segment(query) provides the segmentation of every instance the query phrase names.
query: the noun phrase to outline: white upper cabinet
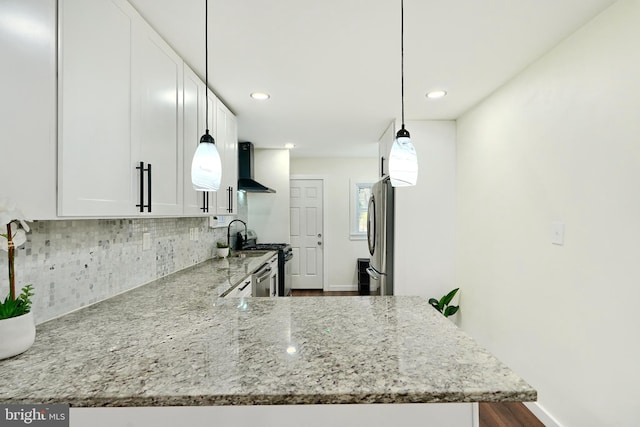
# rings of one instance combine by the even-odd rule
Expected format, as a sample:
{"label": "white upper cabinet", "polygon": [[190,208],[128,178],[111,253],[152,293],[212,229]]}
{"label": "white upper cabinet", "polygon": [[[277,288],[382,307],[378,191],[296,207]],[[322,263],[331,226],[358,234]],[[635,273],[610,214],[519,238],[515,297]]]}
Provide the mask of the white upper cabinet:
{"label": "white upper cabinet", "polygon": [[385,177],[389,175],[389,169],[388,164],[390,156],[390,152],[394,141],[396,132],[395,125],[395,121],[392,121],[381,137],[379,141],[379,177]]}
{"label": "white upper cabinet", "polygon": [[58,215],[63,216],[105,217],[147,215],[181,215],[183,211],[183,61],[137,13],[125,0],[60,0],[59,13],[60,37],[59,74]]}
{"label": "white upper cabinet", "polygon": [[[17,207],[31,220],[56,218],[56,2],[50,1],[0,0],[0,11],[0,57],[3,63],[0,85],[0,140],[2,165],[0,169],[0,200],[7,197],[14,201]],[[12,23],[25,25],[7,25]]]}
{"label": "white upper cabinet", "polygon": [[233,215],[237,214],[237,187],[238,175],[237,120],[233,113],[219,100],[216,104],[216,126],[215,131],[216,143],[221,156],[222,168],[222,178],[220,188],[217,193],[216,215]]}
{"label": "white upper cabinet", "polygon": [[[58,199],[57,214],[61,217],[105,217],[211,215],[219,214],[232,215],[236,213],[237,152],[237,125],[234,115],[212,94],[209,103],[209,125],[220,150],[223,170],[222,186],[218,192],[203,193],[192,190],[190,173],[193,154],[206,127],[205,116],[207,94],[204,83],[184,63],[182,59],[144,20],[126,0],[59,0],[58,157]],[[216,122],[218,115],[223,126],[219,131]]]}
{"label": "white upper cabinet", "polygon": [[126,1],[111,0],[59,0],[59,32],[60,36],[59,71],[58,212],[59,216],[103,216],[130,215],[135,212],[132,178],[135,172],[131,146],[131,37],[135,12]]}
{"label": "white upper cabinet", "polygon": [[[184,198],[184,215],[210,215],[215,213],[216,192],[203,192],[194,190],[191,180],[191,163],[201,137],[204,133],[206,126],[205,116],[206,112],[206,86],[195,73],[185,64],[184,71],[183,105],[184,127]],[[214,115],[210,113],[210,125],[215,127],[211,120]]]}
{"label": "white upper cabinet", "polygon": [[[139,185],[137,196],[140,204],[146,205],[140,211],[160,215],[171,215],[182,214],[183,174],[183,101],[182,93],[183,81],[183,60],[139,17],[134,23],[132,60],[132,158],[137,165],[143,164],[142,170],[137,170],[137,180],[145,185]],[[150,165],[152,169],[146,170]]]}

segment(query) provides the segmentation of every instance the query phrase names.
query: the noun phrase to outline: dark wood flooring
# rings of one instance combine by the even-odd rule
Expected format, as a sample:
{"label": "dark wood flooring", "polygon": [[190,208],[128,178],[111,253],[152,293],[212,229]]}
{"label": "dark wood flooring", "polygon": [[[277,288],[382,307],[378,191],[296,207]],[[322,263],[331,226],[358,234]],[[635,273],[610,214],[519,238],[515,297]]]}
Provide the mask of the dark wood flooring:
{"label": "dark wood flooring", "polygon": [[[529,410],[525,405],[520,402],[510,402],[492,403],[482,402],[479,406],[480,427],[544,427],[544,424],[537,419]],[[315,296],[358,296],[358,291],[337,291],[325,292],[322,290],[294,290],[292,292],[292,297]]]}

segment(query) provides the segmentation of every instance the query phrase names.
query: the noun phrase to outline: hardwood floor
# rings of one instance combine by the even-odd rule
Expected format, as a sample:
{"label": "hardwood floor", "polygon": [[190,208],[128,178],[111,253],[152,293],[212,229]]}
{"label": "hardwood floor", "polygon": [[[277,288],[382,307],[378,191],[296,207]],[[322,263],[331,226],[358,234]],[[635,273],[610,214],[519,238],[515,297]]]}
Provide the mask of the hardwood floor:
{"label": "hardwood floor", "polygon": [[479,409],[480,427],[545,427],[543,423],[536,418],[522,402],[502,402],[500,403],[480,403]]}
{"label": "hardwood floor", "polygon": [[321,290],[312,289],[314,290],[308,290],[292,289],[292,297],[301,296],[357,296],[360,294],[356,291],[329,291],[325,292]]}
{"label": "hardwood floor", "polygon": [[[528,409],[525,405],[520,402],[511,402],[491,403],[481,402],[479,406],[480,427],[545,427]],[[325,292],[322,290],[294,290],[291,291],[293,297],[318,296],[355,296],[359,295],[357,291],[337,291]]]}

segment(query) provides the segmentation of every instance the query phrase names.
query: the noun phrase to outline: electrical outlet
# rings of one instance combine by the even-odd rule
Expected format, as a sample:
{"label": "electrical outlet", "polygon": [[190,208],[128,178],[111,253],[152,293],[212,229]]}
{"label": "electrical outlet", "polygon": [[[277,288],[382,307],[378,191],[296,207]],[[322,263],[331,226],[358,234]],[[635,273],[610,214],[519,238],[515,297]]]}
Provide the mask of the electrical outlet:
{"label": "electrical outlet", "polygon": [[195,229],[191,228],[189,230],[189,240],[192,241],[194,240],[194,230]]}
{"label": "electrical outlet", "polygon": [[193,228],[194,232],[194,239],[192,240],[197,241],[199,240],[199,229],[197,228]]}
{"label": "electrical outlet", "polygon": [[144,234],[143,232],[143,249],[144,251],[152,249],[151,248],[151,239],[150,234],[149,232],[145,232]]}
{"label": "electrical outlet", "polygon": [[551,238],[552,244],[559,245],[564,245],[565,224],[561,222],[553,222],[551,229]]}

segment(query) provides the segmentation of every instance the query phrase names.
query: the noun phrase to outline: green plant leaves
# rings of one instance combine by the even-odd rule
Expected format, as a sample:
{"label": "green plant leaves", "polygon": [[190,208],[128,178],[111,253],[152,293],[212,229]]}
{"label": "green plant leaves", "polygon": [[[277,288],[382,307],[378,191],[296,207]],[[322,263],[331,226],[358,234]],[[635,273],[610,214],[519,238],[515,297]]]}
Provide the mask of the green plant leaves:
{"label": "green plant leaves", "polygon": [[440,304],[444,307],[446,305],[450,304],[450,303],[457,292],[458,292],[459,288],[456,288],[450,292],[440,300]]}
{"label": "green plant leaves", "polygon": [[456,288],[444,296],[439,300],[431,297],[428,301],[431,306],[432,306],[446,317],[453,315],[459,310],[459,306],[451,306],[449,305],[456,294],[460,288]]}
{"label": "green plant leaves", "polygon": [[439,301],[438,300],[434,298],[430,298],[428,302],[429,302],[430,306],[431,305],[436,309],[441,312],[442,312],[442,310],[439,305]]}
{"label": "green plant leaves", "polygon": [[31,298],[34,294],[32,285],[24,286],[20,295],[13,301],[10,296],[7,296],[3,302],[0,302],[0,319],[6,319],[19,316],[28,313],[31,309]]}
{"label": "green plant leaves", "polygon": [[459,306],[448,306],[444,312],[445,313],[443,313],[445,317],[448,317],[455,314],[459,309]]}

